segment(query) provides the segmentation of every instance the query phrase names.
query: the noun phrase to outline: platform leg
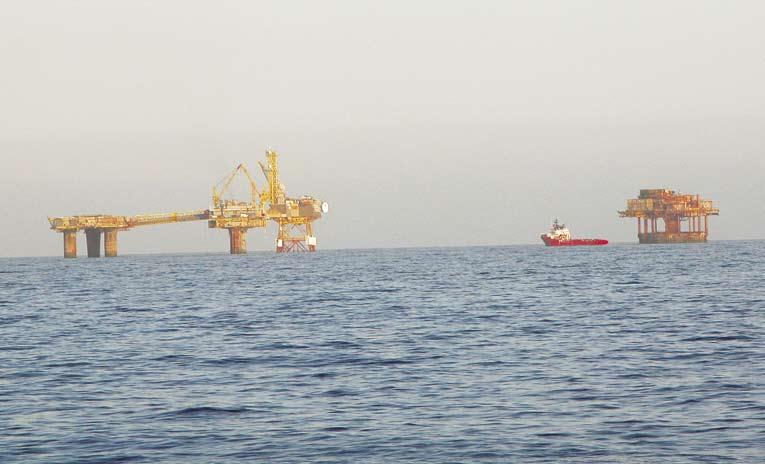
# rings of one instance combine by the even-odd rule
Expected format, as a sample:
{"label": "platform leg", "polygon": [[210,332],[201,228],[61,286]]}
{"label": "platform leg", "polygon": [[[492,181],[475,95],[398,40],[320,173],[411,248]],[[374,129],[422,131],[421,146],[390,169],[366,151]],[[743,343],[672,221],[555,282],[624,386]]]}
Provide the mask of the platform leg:
{"label": "platform leg", "polygon": [[117,229],[104,229],[104,251],[105,257],[117,257]]}
{"label": "platform leg", "polygon": [[76,258],[77,254],[76,230],[65,230],[63,233],[64,257],[67,258]]}
{"label": "platform leg", "polygon": [[102,229],[86,229],[85,232],[86,236],[87,250],[87,254],[89,258],[96,257],[100,257],[100,253],[101,237]]}
{"label": "platform leg", "polygon": [[228,228],[230,239],[230,254],[247,254],[246,238],[247,228]]}

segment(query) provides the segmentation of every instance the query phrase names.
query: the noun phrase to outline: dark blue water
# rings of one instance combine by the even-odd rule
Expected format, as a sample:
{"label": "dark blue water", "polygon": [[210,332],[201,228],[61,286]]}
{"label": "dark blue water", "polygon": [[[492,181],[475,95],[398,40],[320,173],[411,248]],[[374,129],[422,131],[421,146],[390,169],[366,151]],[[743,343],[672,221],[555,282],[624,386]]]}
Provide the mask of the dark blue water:
{"label": "dark blue water", "polygon": [[636,462],[765,462],[765,242],[723,242],[703,244],[557,249],[534,246],[475,248],[330,251],[299,255],[253,253],[249,255],[125,256],[112,259],[0,259],[0,463],[66,462]]}

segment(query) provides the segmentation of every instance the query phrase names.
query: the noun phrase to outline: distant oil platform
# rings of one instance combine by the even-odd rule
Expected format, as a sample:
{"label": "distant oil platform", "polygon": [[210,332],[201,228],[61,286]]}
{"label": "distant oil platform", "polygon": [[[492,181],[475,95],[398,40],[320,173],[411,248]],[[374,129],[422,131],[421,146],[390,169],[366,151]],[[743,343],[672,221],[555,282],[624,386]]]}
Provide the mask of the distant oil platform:
{"label": "distant oil platform", "polygon": [[[207,220],[209,228],[228,229],[230,254],[243,254],[247,252],[246,236],[249,229],[264,228],[269,220],[277,222],[276,252],[316,251],[317,242],[312,223],[328,212],[328,204],[310,196],[295,198],[288,197],[279,176],[278,153],[269,149],[266,153],[266,163],[258,162],[266,179],[266,186],[260,191],[245,164],[240,164],[227,176],[213,187],[212,205],[209,209],[201,210],[130,216],[106,215],[80,215],[48,218],[52,230],[63,234],[64,258],[75,258],[77,254],[77,231],[85,232],[88,257],[99,257],[101,252],[101,236],[104,240],[104,256],[117,257],[117,243],[118,233],[140,226]],[[250,190],[250,198],[245,201],[223,198],[232,182],[240,172],[246,176]]]}
{"label": "distant oil platform", "polygon": [[627,199],[627,209],[619,212],[620,217],[637,218],[638,239],[640,244],[673,243],[706,242],[709,234],[709,225],[708,216],[719,215],[719,209],[715,208],[711,200],[704,200],[698,194],[694,195],[681,194],[669,189],[641,189],[637,199]]}

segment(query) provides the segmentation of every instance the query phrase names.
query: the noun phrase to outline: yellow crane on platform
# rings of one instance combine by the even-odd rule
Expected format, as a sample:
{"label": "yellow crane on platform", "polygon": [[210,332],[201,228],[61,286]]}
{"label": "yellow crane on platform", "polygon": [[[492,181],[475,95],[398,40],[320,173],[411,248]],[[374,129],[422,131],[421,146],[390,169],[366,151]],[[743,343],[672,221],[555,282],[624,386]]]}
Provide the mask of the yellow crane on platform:
{"label": "yellow crane on platform", "polygon": [[[227,229],[229,233],[230,247],[230,254],[246,254],[246,234],[249,229],[265,227],[266,223],[266,215],[262,205],[260,193],[254,180],[244,164],[240,163],[233,172],[213,187],[212,204],[207,227]],[[240,172],[244,174],[249,182],[250,194],[250,202],[222,199],[234,179]],[[223,186],[218,191],[218,187],[222,182]]]}
{"label": "yellow crane on platform", "polygon": [[[50,229],[63,234],[64,256],[73,259],[77,254],[76,232],[83,230],[86,236],[88,257],[100,257],[101,239],[103,234],[105,257],[117,256],[117,232],[140,226],[206,220],[209,228],[228,229],[231,254],[246,254],[246,232],[252,228],[264,228],[268,220],[272,220],[278,224],[276,252],[301,251],[316,251],[316,243],[312,223],[328,211],[328,204],[305,195],[297,199],[286,197],[284,186],[279,179],[278,154],[269,148],[266,152],[266,164],[258,162],[266,178],[266,185],[261,192],[246,165],[240,164],[212,188],[212,204],[209,209],[179,212],[127,216],[94,214],[58,217],[49,217]],[[250,199],[246,201],[223,198],[233,181],[240,173],[246,177],[249,187]]]}

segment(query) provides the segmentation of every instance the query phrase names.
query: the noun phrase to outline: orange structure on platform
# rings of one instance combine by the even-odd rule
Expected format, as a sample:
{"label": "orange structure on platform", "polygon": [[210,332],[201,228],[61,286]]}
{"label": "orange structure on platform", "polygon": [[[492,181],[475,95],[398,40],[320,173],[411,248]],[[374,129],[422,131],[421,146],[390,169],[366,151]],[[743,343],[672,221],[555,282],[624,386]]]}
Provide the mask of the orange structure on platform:
{"label": "orange structure on platform", "polygon": [[638,238],[640,244],[703,242],[707,241],[709,230],[708,216],[719,215],[719,209],[715,208],[711,200],[703,200],[698,194],[694,195],[682,194],[669,189],[642,189],[637,199],[627,200],[627,209],[619,212],[620,217],[633,217],[637,219]]}

